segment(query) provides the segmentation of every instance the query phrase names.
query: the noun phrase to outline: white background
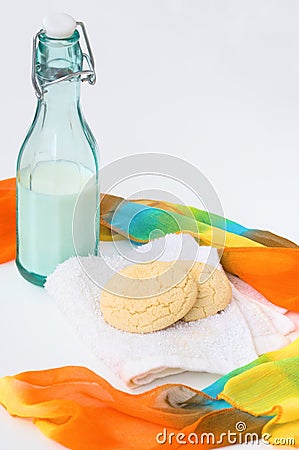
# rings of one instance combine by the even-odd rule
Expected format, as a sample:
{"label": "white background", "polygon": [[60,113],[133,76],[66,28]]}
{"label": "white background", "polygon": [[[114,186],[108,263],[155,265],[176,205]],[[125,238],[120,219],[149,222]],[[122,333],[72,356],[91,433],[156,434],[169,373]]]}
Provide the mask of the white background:
{"label": "white background", "polygon": [[[299,84],[299,2],[295,0],[134,0],[90,0],[86,2],[75,0],[51,0],[50,10],[44,2],[29,0],[21,3],[6,2],[2,5],[1,38],[1,118],[0,178],[14,177],[17,154],[34,114],[35,98],[30,82],[31,50],[32,35],[40,28],[42,17],[49,12],[65,11],[86,23],[97,63],[98,83],[95,87],[82,86],[82,99],[85,115],[100,145],[102,165],[129,154],[148,152],[162,152],[184,158],[200,169],[210,180],[220,197],[226,216],[250,227],[268,229],[299,242],[298,212]],[[43,291],[20,280],[12,263],[0,268],[0,340],[1,350],[0,375],[67,364],[84,364],[104,375],[105,371],[80,343]],[[1,432],[0,437],[1,448],[16,450],[20,448],[53,449],[60,447],[46,439],[30,424],[11,418],[0,409]],[[189,374],[168,379],[203,387],[210,378]],[[187,193],[183,201],[190,201]]]}

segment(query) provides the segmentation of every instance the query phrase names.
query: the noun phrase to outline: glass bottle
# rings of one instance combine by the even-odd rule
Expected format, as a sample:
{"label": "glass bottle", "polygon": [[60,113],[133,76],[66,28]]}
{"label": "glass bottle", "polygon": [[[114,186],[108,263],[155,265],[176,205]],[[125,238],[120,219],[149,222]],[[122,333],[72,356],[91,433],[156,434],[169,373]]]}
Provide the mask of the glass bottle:
{"label": "glass bottle", "polygon": [[[17,251],[16,264],[21,275],[27,280],[42,287],[48,275],[53,272],[58,264],[75,255],[85,256],[91,254],[97,254],[99,237],[99,168],[97,144],[83,116],[80,105],[80,85],[82,80],[94,84],[95,80],[94,63],[85,28],[83,24],[66,15],[57,15],[48,20],[51,33],[43,29],[35,36],[33,52],[33,82],[38,99],[35,117],[19,153],[17,164]],[[78,26],[80,25],[90,54],[83,54],[79,42]],[[89,70],[83,70],[83,59],[89,64]],[[81,195],[80,210],[75,208]],[[63,24],[68,26],[63,31]]]}

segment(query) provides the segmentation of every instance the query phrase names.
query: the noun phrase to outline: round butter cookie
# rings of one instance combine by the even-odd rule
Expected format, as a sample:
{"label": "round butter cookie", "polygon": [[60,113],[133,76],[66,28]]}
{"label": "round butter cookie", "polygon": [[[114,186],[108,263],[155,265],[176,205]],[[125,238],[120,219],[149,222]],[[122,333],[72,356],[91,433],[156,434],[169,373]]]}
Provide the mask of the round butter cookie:
{"label": "round butter cookie", "polygon": [[163,329],[183,318],[192,307],[197,299],[197,284],[186,266],[185,262],[178,261],[170,263],[166,262],[157,261],[147,264],[137,264],[126,267],[111,278],[102,292],[100,303],[100,309],[106,322],[116,328],[125,331],[133,333],[148,333]]}
{"label": "round butter cookie", "polygon": [[228,279],[224,272],[202,263],[196,262],[190,272],[194,279],[198,285],[198,292],[196,302],[187,314],[182,319],[187,322],[202,319],[215,314],[222,310],[224,310],[230,302],[232,298],[232,289]]}

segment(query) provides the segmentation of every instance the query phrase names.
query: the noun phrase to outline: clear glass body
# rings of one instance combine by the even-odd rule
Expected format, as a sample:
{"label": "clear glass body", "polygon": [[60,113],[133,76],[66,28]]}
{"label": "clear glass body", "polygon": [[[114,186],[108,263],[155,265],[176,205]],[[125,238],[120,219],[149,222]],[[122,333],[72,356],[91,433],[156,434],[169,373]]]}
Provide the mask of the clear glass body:
{"label": "clear glass body", "polygon": [[[80,76],[67,81],[61,82],[46,87],[44,97],[38,101],[34,119],[20,151],[17,163],[17,251],[16,264],[22,276],[32,283],[43,286],[48,275],[53,272],[57,265],[72,256],[76,255],[85,256],[89,254],[97,254],[99,239],[99,165],[97,144],[82,114],[80,106]],[[72,37],[61,40],[53,39],[41,34],[37,51],[37,72],[41,86],[62,76],[82,69],[82,54],[79,43],[79,34],[76,30]],[[74,225],[74,215],[77,219]]]}

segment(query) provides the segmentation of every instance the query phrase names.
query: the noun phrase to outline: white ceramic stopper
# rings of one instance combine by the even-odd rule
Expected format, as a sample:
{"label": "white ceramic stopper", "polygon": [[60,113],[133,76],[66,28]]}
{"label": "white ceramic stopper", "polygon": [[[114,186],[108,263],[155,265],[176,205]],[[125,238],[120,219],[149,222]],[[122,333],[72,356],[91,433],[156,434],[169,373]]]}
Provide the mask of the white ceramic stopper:
{"label": "white ceramic stopper", "polygon": [[65,13],[57,13],[44,17],[43,22],[43,28],[47,36],[51,38],[61,39],[70,37],[74,32],[76,28],[76,23],[75,19],[71,16]]}

